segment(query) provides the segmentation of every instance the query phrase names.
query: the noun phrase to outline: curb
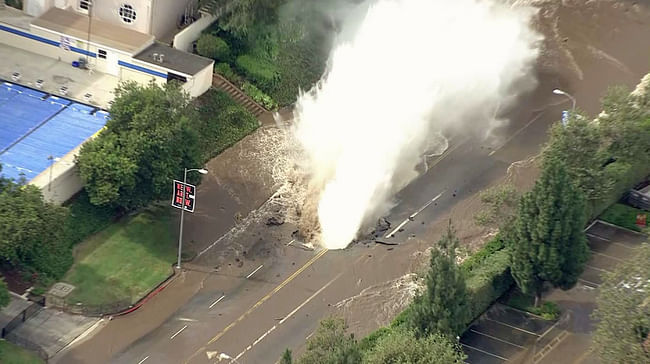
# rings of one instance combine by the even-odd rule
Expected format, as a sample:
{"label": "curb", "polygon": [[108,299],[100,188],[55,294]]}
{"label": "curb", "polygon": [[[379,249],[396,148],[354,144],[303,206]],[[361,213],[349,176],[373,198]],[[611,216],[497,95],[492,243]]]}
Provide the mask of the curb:
{"label": "curb", "polygon": [[607,226],[614,227],[625,231],[631,233],[647,237],[648,235],[641,232],[636,231],[617,225],[598,219],[595,221],[603,224]]}
{"label": "curb", "polygon": [[105,314],[105,316],[121,316],[126,315],[138,309],[148,301],[167,287],[170,283],[174,281],[177,276],[178,276],[175,268],[172,268],[173,270],[171,274],[167,278],[161,282],[146,295],[138,301],[131,307],[119,312],[111,314]]}

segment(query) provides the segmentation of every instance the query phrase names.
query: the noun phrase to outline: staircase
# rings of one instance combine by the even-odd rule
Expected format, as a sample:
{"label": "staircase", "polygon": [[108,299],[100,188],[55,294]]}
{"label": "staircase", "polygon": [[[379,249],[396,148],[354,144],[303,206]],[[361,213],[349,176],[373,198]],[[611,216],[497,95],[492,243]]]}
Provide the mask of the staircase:
{"label": "staircase", "polygon": [[212,86],[223,91],[230,95],[235,101],[245,107],[249,111],[257,118],[268,111],[259,104],[257,103],[242,91],[236,86],[220,75],[215,73],[213,76]]}

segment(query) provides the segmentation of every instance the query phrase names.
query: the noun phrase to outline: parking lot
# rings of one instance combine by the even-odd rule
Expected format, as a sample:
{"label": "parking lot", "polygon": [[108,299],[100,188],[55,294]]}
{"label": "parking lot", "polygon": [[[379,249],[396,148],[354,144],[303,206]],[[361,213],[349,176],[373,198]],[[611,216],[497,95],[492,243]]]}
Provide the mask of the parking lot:
{"label": "parking lot", "polygon": [[462,335],[461,344],[468,357],[467,362],[471,364],[480,363],[569,363],[573,364],[588,363],[600,363],[591,348],[591,336],[594,326],[590,316],[594,309],[598,288],[603,281],[602,274],[612,270],[617,265],[633,256],[641,243],[647,241],[648,237],[598,221],[586,230],[591,256],[576,286],[566,291],[555,289],[545,294],[543,299],[555,302],[562,308],[562,314],[558,321],[546,321],[534,315],[511,308],[498,303],[493,306]]}

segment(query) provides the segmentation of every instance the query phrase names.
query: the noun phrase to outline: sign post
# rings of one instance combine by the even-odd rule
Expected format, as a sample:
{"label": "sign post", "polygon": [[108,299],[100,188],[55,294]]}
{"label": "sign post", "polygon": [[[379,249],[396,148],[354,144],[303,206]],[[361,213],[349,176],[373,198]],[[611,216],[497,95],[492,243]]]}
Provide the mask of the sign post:
{"label": "sign post", "polygon": [[172,199],[172,206],[180,209],[183,205],[185,211],[192,212],[194,211],[195,201],[195,194],[196,188],[194,185],[188,184],[174,179],[174,193]]}

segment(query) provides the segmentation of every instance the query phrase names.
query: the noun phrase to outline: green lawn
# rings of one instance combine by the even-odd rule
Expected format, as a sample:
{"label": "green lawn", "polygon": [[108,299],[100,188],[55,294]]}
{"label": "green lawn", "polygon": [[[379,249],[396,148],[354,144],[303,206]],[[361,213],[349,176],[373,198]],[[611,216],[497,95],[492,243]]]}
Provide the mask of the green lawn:
{"label": "green lawn", "polygon": [[616,203],[603,212],[599,217],[601,220],[635,231],[642,231],[649,232],[648,227],[641,229],[636,223],[636,218],[637,214],[647,214],[647,223],[650,223],[650,213],[624,204]]}
{"label": "green lawn", "polygon": [[149,208],[138,214],[112,225],[78,245],[75,249],[75,263],[62,280],[76,287],[67,298],[68,304],[101,305],[129,300],[134,303],[172,273],[172,263],[175,258],[176,245],[170,222],[170,208],[157,206]]}
{"label": "green lawn", "polygon": [[0,340],[0,363],[5,364],[42,364],[45,362],[36,355],[28,351],[5,340]]}

